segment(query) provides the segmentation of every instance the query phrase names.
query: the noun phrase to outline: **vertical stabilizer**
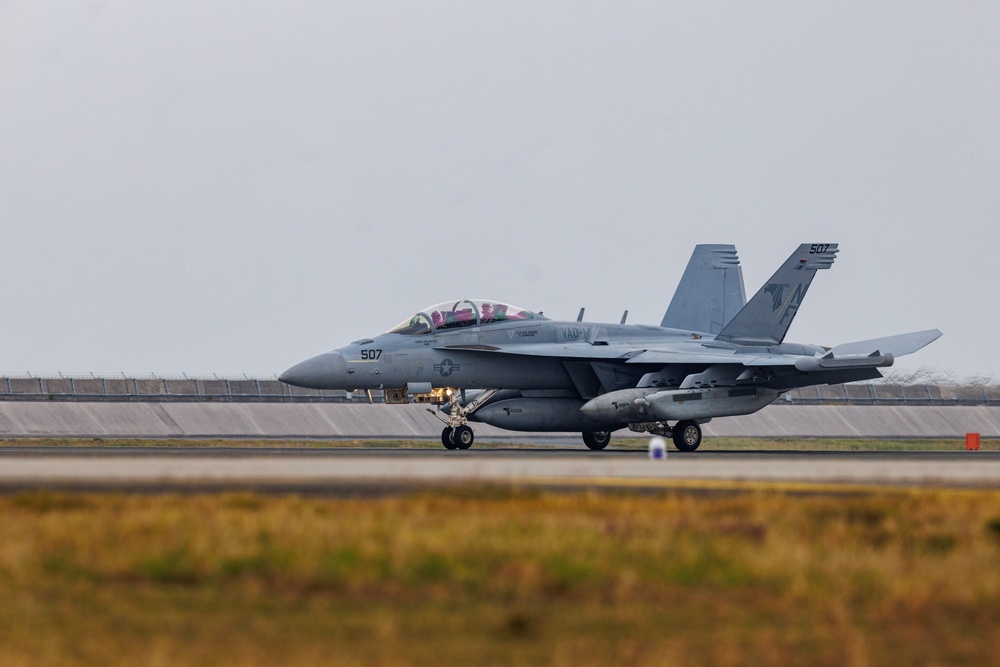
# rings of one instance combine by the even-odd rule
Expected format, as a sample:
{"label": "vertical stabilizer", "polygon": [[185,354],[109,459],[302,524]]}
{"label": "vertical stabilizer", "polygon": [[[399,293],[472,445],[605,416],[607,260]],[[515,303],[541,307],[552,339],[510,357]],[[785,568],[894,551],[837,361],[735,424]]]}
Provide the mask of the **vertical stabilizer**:
{"label": "vertical stabilizer", "polygon": [[838,250],[838,244],[804,244],[799,247],[735,317],[722,330],[716,338],[740,343],[769,345],[782,342],[817,270],[831,268]]}
{"label": "vertical stabilizer", "polygon": [[696,246],[660,326],[716,334],[722,331],[727,322],[737,314],[746,302],[742,270],[735,246],[724,244],[703,244]]}

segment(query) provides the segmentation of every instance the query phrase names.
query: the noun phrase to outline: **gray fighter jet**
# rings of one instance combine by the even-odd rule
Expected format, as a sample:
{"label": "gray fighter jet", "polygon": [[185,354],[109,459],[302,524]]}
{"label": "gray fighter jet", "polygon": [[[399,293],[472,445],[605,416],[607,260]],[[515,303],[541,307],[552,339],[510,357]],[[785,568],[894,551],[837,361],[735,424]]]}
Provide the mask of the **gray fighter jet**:
{"label": "gray fighter jet", "polygon": [[419,311],[388,332],[306,360],[284,372],[279,380],[300,387],[353,390],[384,389],[387,403],[437,402],[443,423],[442,442],[449,449],[467,449],[475,436],[468,422],[479,422],[514,431],[582,432],[585,444],[594,451],[605,448],[613,432],[623,428],[671,437],[678,451],[695,451],[702,441],[701,425],[717,417],[751,414],[793,388],[823,384],[834,384],[882,377],[878,369],[892,365],[895,357],[913,353],[941,336],[937,329],[827,347],[783,342],[816,272],[833,266],[838,244],[801,244],[748,303],[745,298],[742,271],[734,245],[697,245],[660,326],[625,324],[627,313],[618,324],[585,322],[582,308],[576,321],[555,321],[537,313],[497,301],[471,299],[447,302]]}

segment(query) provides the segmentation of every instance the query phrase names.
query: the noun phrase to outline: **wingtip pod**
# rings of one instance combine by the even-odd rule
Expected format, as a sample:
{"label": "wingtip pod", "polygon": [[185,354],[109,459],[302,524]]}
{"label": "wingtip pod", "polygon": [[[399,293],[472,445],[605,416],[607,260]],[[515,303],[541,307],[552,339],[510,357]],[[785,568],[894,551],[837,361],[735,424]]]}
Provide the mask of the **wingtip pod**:
{"label": "wingtip pod", "polygon": [[834,347],[827,354],[837,358],[849,356],[866,356],[876,353],[889,354],[895,357],[904,356],[916,352],[942,336],[942,332],[937,329],[932,329],[879,338],[842,344]]}
{"label": "wingtip pod", "polygon": [[892,366],[894,362],[894,355],[890,353],[882,353],[877,351],[869,355],[851,355],[835,356],[829,353],[820,357],[806,357],[796,360],[794,365],[797,370],[804,372],[809,372],[821,370],[840,369],[846,368],[887,367]]}
{"label": "wingtip pod", "polygon": [[912,354],[943,335],[939,329],[922,331],[842,344],[830,349],[823,356],[799,358],[794,363],[797,370],[805,372],[827,369],[845,368],[884,367],[892,366],[896,357]]}

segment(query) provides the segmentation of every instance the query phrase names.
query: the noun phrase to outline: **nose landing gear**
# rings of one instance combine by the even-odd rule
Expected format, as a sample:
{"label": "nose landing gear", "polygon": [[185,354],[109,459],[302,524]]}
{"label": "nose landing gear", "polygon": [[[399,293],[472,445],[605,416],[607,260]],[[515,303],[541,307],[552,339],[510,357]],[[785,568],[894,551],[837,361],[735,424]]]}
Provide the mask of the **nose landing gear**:
{"label": "nose landing gear", "polygon": [[442,432],[441,440],[443,445],[448,449],[467,449],[471,447],[475,438],[473,430],[467,425],[468,417],[485,404],[498,393],[500,389],[489,389],[484,391],[472,401],[463,407],[460,403],[457,395],[452,396],[449,415],[447,419],[442,418],[435,411],[428,409],[430,413],[442,420],[446,425]]}
{"label": "nose landing gear", "polygon": [[446,448],[451,450],[456,449],[469,449],[474,441],[474,433],[472,429],[465,424],[456,428],[446,427],[442,432],[442,443]]}

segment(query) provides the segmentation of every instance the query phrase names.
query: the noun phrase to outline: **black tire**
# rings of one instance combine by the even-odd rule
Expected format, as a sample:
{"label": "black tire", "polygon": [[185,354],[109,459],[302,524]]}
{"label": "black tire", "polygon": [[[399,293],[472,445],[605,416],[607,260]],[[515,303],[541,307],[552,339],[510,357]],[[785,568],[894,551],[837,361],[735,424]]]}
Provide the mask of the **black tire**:
{"label": "black tire", "polygon": [[611,439],[611,432],[585,432],[582,434],[584,442],[590,450],[602,450],[607,447]]}
{"label": "black tire", "polygon": [[675,447],[682,452],[694,452],[700,446],[702,439],[702,431],[700,425],[695,421],[688,420],[679,422],[675,425],[672,431],[672,437]]}
{"label": "black tire", "polygon": [[456,449],[458,447],[452,442],[453,428],[447,427],[443,430],[441,439],[443,444],[447,449],[452,450]]}
{"label": "black tire", "polygon": [[470,448],[474,441],[474,433],[472,429],[465,425],[463,425],[456,428],[452,436],[452,441],[455,447],[459,449],[465,450]]}

